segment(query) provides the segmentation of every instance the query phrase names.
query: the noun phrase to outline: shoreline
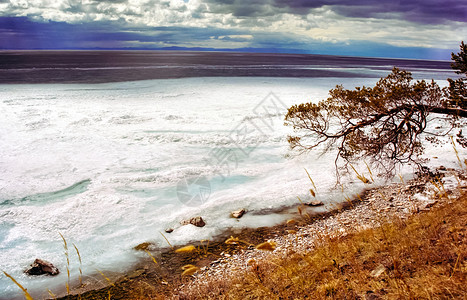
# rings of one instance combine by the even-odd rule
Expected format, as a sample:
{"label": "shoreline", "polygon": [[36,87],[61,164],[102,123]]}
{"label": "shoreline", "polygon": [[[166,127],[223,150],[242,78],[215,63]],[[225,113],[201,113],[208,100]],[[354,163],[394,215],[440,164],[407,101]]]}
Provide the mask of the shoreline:
{"label": "shoreline", "polygon": [[[322,213],[296,215],[294,224],[287,222],[270,227],[230,229],[215,237],[213,242],[204,241],[192,243],[198,250],[186,253],[176,253],[169,247],[155,249],[150,251],[151,255],[141,259],[134,267],[103,287],[92,283],[85,287],[72,289],[72,293],[81,293],[69,296],[60,293],[61,299],[94,299],[106,297],[111,293],[113,299],[127,299],[134,290],[142,290],[147,297],[172,297],[181,289],[186,289],[216,277],[222,277],[231,272],[236,272],[246,269],[250,260],[262,260],[274,255],[289,255],[293,253],[311,251],[323,236],[334,238],[365,229],[380,226],[386,217],[397,216],[403,219],[413,214],[428,210],[439,202],[451,199],[460,193],[460,188],[466,188],[466,180],[462,173],[453,169],[443,170],[439,173],[450,181],[445,184],[449,197],[433,199],[432,195],[438,191],[429,178],[417,178],[404,183],[390,183],[381,187],[368,188],[351,201],[342,203],[341,207]],[[273,241],[278,245],[273,252],[256,250],[253,246],[266,241]],[[181,276],[183,265],[194,265],[200,270],[192,276]],[[225,241],[231,235],[243,242],[235,244],[226,244]],[[458,178],[459,184],[454,183],[454,177]],[[152,260],[153,256],[157,263]],[[283,210],[292,209],[288,207]]]}
{"label": "shoreline", "polygon": [[[67,296],[65,288],[56,293],[57,299],[78,299],[79,295],[84,296],[88,293],[100,293],[112,287],[111,280],[113,284],[125,284],[125,281],[161,277],[153,273],[162,271],[167,274],[173,274],[169,281],[178,282],[181,272],[181,267],[196,260],[203,268],[218,264],[219,259],[247,249],[254,249],[253,245],[261,243],[268,239],[282,235],[289,234],[287,231],[298,226],[306,226],[308,223],[327,218],[350,208],[360,201],[357,197],[350,202],[344,202],[333,205],[334,209],[317,212],[312,212],[313,207],[304,205],[296,204],[269,210],[268,213],[294,215],[303,219],[298,221],[292,226],[285,222],[272,226],[237,228],[228,228],[208,241],[194,240],[188,243],[171,248],[169,244],[164,247],[157,247],[149,242],[136,245],[132,250],[142,253],[149,251],[159,264],[155,266],[151,256],[142,257],[131,268],[124,272],[110,272],[104,274],[108,278],[104,278],[102,274],[96,273],[83,277],[84,286],[79,288],[79,280],[75,278],[71,282],[71,293]],[[248,240],[250,245],[245,244],[241,247],[227,245],[224,241],[233,235],[244,241]],[[182,254],[175,253],[174,249],[178,249],[190,245],[201,248],[196,253]],[[297,210],[300,205],[308,208],[306,220],[299,216]],[[210,255],[199,254],[204,252],[206,246]],[[373,188],[363,190],[360,196],[365,194]],[[165,238],[170,237],[170,233],[164,233]],[[313,208],[323,209],[323,206],[317,206]]]}

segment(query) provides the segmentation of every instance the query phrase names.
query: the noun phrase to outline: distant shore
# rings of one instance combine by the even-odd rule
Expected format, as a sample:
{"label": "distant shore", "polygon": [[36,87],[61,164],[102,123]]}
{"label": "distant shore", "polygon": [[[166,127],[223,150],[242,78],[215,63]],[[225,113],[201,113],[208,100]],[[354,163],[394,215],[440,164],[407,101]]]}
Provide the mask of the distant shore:
{"label": "distant shore", "polygon": [[[429,61],[405,59],[373,58],[301,54],[240,53],[230,52],[151,51],[0,51],[0,84],[36,84],[45,83],[49,84],[94,83],[103,83],[161,79],[187,78],[194,77],[277,77],[300,78],[334,77],[345,78],[380,78],[381,72],[386,73],[395,67],[414,72],[418,70],[424,71],[429,70],[434,77],[437,72],[450,72],[450,78],[457,75],[451,70],[449,61]],[[445,79],[445,74],[439,77]]]}

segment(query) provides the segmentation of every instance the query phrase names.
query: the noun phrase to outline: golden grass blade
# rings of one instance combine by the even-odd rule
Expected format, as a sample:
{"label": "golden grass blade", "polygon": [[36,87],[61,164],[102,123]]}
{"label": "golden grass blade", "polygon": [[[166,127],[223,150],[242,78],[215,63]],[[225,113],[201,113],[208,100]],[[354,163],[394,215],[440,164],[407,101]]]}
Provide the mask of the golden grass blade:
{"label": "golden grass blade", "polygon": [[301,200],[299,196],[297,196],[298,199],[301,204],[303,205],[303,201]]}
{"label": "golden grass blade", "polygon": [[262,243],[256,246],[255,248],[259,250],[268,251],[274,251],[277,245],[275,242],[271,241],[267,241],[267,242]]}
{"label": "golden grass blade", "polygon": [[304,168],[308,176],[308,177],[312,184],[315,191],[317,191],[317,189],[314,182],[311,177],[309,173],[306,169],[307,168]]}
{"label": "golden grass blade", "polygon": [[174,249],[174,248],[163,233],[161,231],[160,233],[166,241],[171,248],[173,251]]}
{"label": "golden grass blade", "polygon": [[77,255],[79,259],[80,266],[79,269],[79,274],[80,272],[79,278],[80,286],[84,285],[83,284],[82,279],[82,261],[80,253],[76,245],[73,242],[73,245],[77,254]]}
{"label": "golden grass blade", "polygon": [[4,274],[12,281],[22,290],[26,300],[33,300],[32,296],[28,293],[27,289],[25,288],[17,281],[10,275],[7,272],[3,271]]}
{"label": "golden grass blade", "polygon": [[361,203],[362,202],[364,201],[359,193],[358,195],[357,193],[357,197]]}
{"label": "golden grass blade", "polygon": [[451,279],[454,273],[459,262],[459,261],[461,254],[462,253],[459,253],[455,264],[453,268],[450,276],[449,279]]}
{"label": "golden grass blade", "polygon": [[176,250],[174,251],[177,253],[188,253],[192,252],[196,250],[196,247],[192,245],[188,245],[188,246],[183,247]]}
{"label": "golden grass blade", "polygon": [[373,174],[368,164],[365,162],[365,164],[370,175],[371,181],[374,182],[374,179]]}
{"label": "golden grass blade", "polygon": [[239,238],[231,236],[231,237],[226,240],[225,243],[226,244],[230,244],[235,245],[239,243],[240,242]]}
{"label": "golden grass blade", "polygon": [[[456,155],[460,168],[463,169],[463,165],[461,160],[459,156],[459,153],[455,145],[455,143],[453,137],[454,136],[450,136],[454,151]],[[465,164],[465,159],[464,162]]]}
{"label": "golden grass blade", "polygon": [[405,182],[401,174],[399,173],[398,175],[400,179],[401,183],[405,185]]}
{"label": "golden grass blade", "polygon": [[314,190],[312,189],[308,190],[310,191],[310,194],[314,197],[316,197],[316,194]]}
{"label": "golden grass blade", "polygon": [[67,295],[71,294],[70,293],[70,262],[69,258],[68,245],[66,240],[63,235],[59,232],[59,234],[61,237],[63,241],[64,245],[65,255],[67,262],[66,268],[67,270],[67,277],[68,279],[66,285]]}
{"label": "golden grass blade", "polygon": [[55,300],[56,299],[56,295],[49,289],[47,289],[48,293],[50,296],[51,297],[53,297],[51,298]]}
{"label": "golden grass blade", "polygon": [[59,232],[59,236],[60,235],[62,239],[64,244],[64,248],[67,250],[68,250],[67,243],[67,242],[63,235]]}
{"label": "golden grass blade", "polygon": [[[96,269],[101,275],[101,276],[105,278],[108,283],[112,286],[115,286],[113,282],[101,271],[97,269]],[[110,296],[110,290],[109,292],[109,298]]]}
{"label": "golden grass blade", "polygon": [[358,179],[364,183],[364,184],[368,184],[371,183],[369,179],[366,178],[363,174],[359,174],[358,172],[353,165],[349,163],[349,164],[356,174]]}
{"label": "golden grass blade", "polygon": [[194,266],[192,267],[191,267],[185,270],[182,274],[182,276],[190,276],[197,272],[200,269],[195,266]]}
{"label": "golden grass blade", "polygon": [[[207,255],[208,254],[209,246],[210,241],[208,240],[201,240],[200,243],[200,245],[198,249],[201,254],[201,252],[205,255]],[[206,242],[206,244],[203,243]],[[202,247],[202,252],[201,250]]]}
{"label": "golden grass blade", "polygon": [[234,237],[232,236],[226,240],[225,243],[226,244],[237,245],[241,243],[243,243],[247,245],[252,245],[252,244],[243,240],[241,240],[237,237]]}
{"label": "golden grass blade", "polygon": [[448,196],[444,186],[444,184],[441,179],[437,178],[436,179],[431,181],[432,184],[438,189],[439,193],[438,192],[439,198],[445,197],[448,198]]}
{"label": "golden grass blade", "polygon": [[154,256],[147,250],[144,250],[151,258],[156,265],[158,265],[158,263]]}
{"label": "golden grass blade", "polygon": [[185,271],[185,270],[196,267],[197,266],[195,266],[191,264],[188,264],[181,267],[181,269]]}

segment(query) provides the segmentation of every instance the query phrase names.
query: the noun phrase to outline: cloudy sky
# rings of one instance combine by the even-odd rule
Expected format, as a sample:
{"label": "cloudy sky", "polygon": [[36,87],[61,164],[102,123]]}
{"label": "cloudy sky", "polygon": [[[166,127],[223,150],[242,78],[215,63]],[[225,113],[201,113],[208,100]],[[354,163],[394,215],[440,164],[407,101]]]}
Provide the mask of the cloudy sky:
{"label": "cloudy sky", "polygon": [[140,49],[183,48],[217,50],[233,49],[242,51],[332,54],[383,57],[398,57],[432,59],[449,59],[452,51],[457,51],[461,40],[467,41],[467,0],[268,0],[34,0],[0,0],[0,49]]}

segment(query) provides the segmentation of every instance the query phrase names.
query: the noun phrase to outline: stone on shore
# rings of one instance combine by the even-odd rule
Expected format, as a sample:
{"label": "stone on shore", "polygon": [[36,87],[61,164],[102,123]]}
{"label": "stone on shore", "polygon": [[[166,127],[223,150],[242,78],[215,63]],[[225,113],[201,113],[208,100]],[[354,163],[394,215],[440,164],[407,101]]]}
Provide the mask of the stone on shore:
{"label": "stone on shore", "polygon": [[191,224],[197,227],[204,227],[205,225],[205,223],[202,217],[198,216],[196,217],[194,217],[188,220],[185,220],[181,222],[181,225],[186,225]]}
{"label": "stone on shore", "polygon": [[156,248],[154,243],[148,242],[144,242],[138,245],[132,248],[135,250],[141,251],[154,250]]}
{"label": "stone on shore", "polygon": [[34,263],[32,264],[31,264],[30,268],[25,271],[26,274],[31,275],[41,275],[45,274],[54,276],[59,274],[59,270],[51,263],[41,259],[35,259]]}
{"label": "stone on shore", "polygon": [[314,201],[311,201],[307,203],[306,204],[306,205],[311,206],[321,206],[325,204],[321,201],[317,200],[312,200]]}
{"label": "stone on shore", "polygon": [[239,219],[240,218],[244,215],[246,211],[244,210],[246,209],[239,209],[241,210],[232,211],[231,214],[232,217],[235,218]]}

